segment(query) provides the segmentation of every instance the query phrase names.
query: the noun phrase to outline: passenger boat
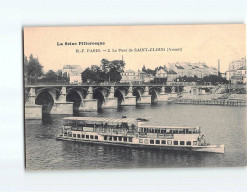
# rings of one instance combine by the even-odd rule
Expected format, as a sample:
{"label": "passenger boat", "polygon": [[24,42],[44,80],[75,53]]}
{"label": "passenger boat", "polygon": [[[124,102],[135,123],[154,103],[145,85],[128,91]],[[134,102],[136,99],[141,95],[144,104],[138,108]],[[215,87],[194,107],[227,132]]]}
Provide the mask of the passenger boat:
{"label": "passenger boat", "polygon": [[200,127],[182,127],[160,126],[149,125],[149,120],[144,118],[129,118],[125,117],[117,119],[112,118],[90,117],[67,117],[63,119],[63,127],[61,135],[57,136],[56,140],[62,140],[94,143],[101,144],[116,145],[136,147],[146,147],[163,149],[205,152],[224,153],[224,145],[211,145],[206,143],[204,134],[201,133]]}

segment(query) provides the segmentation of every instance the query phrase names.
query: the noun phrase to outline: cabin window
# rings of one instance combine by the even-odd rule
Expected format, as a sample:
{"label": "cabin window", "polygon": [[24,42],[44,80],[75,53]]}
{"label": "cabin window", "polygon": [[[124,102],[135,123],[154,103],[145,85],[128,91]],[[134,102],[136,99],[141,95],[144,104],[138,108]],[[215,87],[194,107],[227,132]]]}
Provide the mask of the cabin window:
{"label": "cabin window", "polygon": [[124,137],[124,142],[127,142],[127,137]]}
{"label": "cabin window", "polygon": [[144,128],[144,132],[147,133],[147,128]]}
{"label": "cabin window", "polygon": [[186,144],[187,145],[191,145],[191,141],[187,141]]}
{"label": "cabin window", "polygon": [[178,130],[173,130],[174,135],[175,134],[178,134]]}
{"label": "cabin window", "polygon": [[189,133],[189,129],[185,129],[187,135]]}
{"label": "cabin window", "polygon": [[117,142],[117,137],[116,136],[113,137],[115,142],[116,140]]}
{"label": "cabin window", "polygon": [[105,134],[104,139],[105,140],[107,140],[107,136]]}
{"label": "cabin window", "polygon": [[86,139],[89,139],[89,135],[86,135]]}
{"label": "cabin window", "polygon": [[72,133],[70,131],[68,134],[68,137],[72,137]]}
{"label": "cabin window", "polygon": [[73,138],[76,138],[76,134],[73,134]]}
{"label": "cabin window", "polygon": [[154,144],[154,140],[150,140],[150,144]]}
{"label": "cabin window", "polygon": [[118,140],[121,141],[122,141],[122,137],[119,137]]}
{"label": "cabin window", "polygon": [[81,137],[84,138],[85,138],[85,135],[83,133]]}
{"label": "cabin window", "polygon": [[133,141],[132,137],[129,137],[129,142],[132,142]]}
{"label": "cabin window", "polygon": [[179,134],[184,134],[185,133],[185,129],[181,130],[180,129]]}
{"label": "cabin window", "polygon": [[168,145],[172,145],[172,141],[170,140],[168,140],[167,143]]}
{"label": "cabin window", "polygon": [[148,139],[145,139],[144,142],[146,144],[148,144]]}
{"label": "cabin window", "polygon": [[161,130],[161,134],[165,133],[163,132],[165,131]]}
{"label": "cabin window", "polygon": [[96,137],[94,138],[98,140],[98,136],[94,136]]}
{"label": "cabin window", "polygon": [[143,139],[139,139],[139,143],[143,143]]}
{"label": "cabin window", "polygon": [[92,135],[90,135],[90,139],[94,139],[94,136]]}
{"label": "cabin window", "polygon": [[178,141],[174,141],[174,145],[178,145]]}
{"label": "cabin window", "polygon": [[67,132],[64,132],[64,136],[67,136]]}
{"label": "cabin window", "polygon": [[80,138],[80,134],[77,134],[77,138]]}
{"label": "cabin window", "polygon": [[109,141],[112,141],[112,136],[109,136]]}
{"label": "cabin window", "polygon": [[185,145],[185,142],[184,141],[180,141],[180,145]]}
{"label": "cabin window", "polygon": [[162,140],[161,143],[162,144],[166,144],[166,140]]}
{"label": "cabin window", "polygon": [[197,141],[193,141],[193,145],[197,145]]}
{"label": "cabin window", "polygon": [[160,140],[156,140],[156,144],[160,144]]}

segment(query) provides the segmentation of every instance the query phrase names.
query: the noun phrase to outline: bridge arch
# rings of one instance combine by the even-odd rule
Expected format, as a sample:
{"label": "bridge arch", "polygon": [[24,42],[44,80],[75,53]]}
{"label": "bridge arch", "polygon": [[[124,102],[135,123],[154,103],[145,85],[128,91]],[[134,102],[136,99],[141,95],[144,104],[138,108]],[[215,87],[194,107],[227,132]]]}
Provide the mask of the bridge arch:
{"label": "bridge arch", "polygon": [[68,91],[66,97],[66,101],[71,102],[73,102],[73,112],[78,112],[78,111],[83,99],[83,95],[81,91],[74,89],[72,89]]}
{"label": "bridge arch", "polygon": [[44,90],[40,91],[37,95],[35,100],[35,104],[40,105],[42,105],[42,113],[44,114],[48,114],[50,113],[55,102],[54,95],[49,92],[49,90]]}
{"label": "bridge arch", "polygon": [[136,96],[136,102],[140,101],[141,100],[142,90],[141,88],[134,88],[133,90],[133,94],[132,92],[133,96]]}
{"label": "bridge arch", "polygon": [[151,96],[151,102],[153,103],[157,102],[158,98],[159,91],[157,89],[153,88],[152,87],[149,91],[149,93]]}
{"label": "bridge arch", "polygon": [[94,89],[93,92],[93,99],[97,99],[98,101],[98,109],[101,108],[102,108],[102,104],[104,103],[106,94],[105,90],[101,89],[103,88],[98,88],[98,87]]}
{"label": "bridge arch", "polygon": [[124,89],[116,88],[115,92],[114,93],[114,97],[118,98],[118,105],[122,105],[120,104],[124,101],[124,97],[126,93]]}

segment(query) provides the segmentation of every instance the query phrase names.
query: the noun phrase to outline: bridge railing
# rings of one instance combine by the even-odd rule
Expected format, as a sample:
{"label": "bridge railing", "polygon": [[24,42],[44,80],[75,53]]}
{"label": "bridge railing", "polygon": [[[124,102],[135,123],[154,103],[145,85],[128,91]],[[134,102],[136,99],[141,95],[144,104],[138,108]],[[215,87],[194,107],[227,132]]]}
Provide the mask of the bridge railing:
{"label": "bridge railing", "polygon": [[81,83],[67,83],[65,82],[53,83],[39,82],[41,83],[30,84],[26,84],[25,87],[40,86],[132,86],[164,86],[162,85],[169,86],[197,86],[197,83],[193,82],[176,82],[158,83],[148,83],[144,82],[132,83],[121,83],[111,82],[97,83],[93,82],[87,83],[89,82]]}

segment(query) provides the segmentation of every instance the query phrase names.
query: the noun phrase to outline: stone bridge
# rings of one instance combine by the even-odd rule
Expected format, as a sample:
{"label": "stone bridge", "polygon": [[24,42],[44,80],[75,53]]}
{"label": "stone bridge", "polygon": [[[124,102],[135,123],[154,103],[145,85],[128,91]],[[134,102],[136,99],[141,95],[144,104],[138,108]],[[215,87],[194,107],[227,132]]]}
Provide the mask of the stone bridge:
{"label": "stone bridge", "polygon": [[73,114],[74,110],[83,111],[96,111],[100,108],[104,109],[107,108],[117,108],[119,105],[124,106],[133,106],[137,104],[150,104],[153,102],[167,101],[169,97],[177,97],[177,94],[182,91],[184,87],[184,83],[179,83],[166,85],[158,84],[124,84],[120,83],[114,84],[107,84],[102,83],[98,84],[92,84],[70,85],[25,85],[25,114],[26,118],[39,118],[42,113],[59,114]]}

